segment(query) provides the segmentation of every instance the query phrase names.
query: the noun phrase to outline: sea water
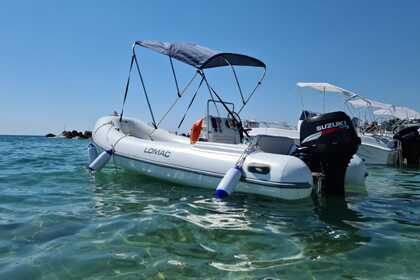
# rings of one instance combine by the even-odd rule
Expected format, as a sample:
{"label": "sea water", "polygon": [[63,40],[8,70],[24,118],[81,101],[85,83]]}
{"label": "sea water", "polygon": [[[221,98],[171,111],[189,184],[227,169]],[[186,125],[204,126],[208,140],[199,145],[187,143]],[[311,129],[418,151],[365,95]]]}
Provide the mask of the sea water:
{"label": "sea water", "polygon": [[345,199],[331,198],[312,198],[291,202],[237,194],[222,202],[214,200],[214,192],[154,180],[121,170],[110,164],[94,177],[85,169],[87,162],[87,140],[49,139],[42,137],[0,136],[0,279],[404,279],[420,279],[420,170],[383,167],[370,167],[366,188],[350,188]]}

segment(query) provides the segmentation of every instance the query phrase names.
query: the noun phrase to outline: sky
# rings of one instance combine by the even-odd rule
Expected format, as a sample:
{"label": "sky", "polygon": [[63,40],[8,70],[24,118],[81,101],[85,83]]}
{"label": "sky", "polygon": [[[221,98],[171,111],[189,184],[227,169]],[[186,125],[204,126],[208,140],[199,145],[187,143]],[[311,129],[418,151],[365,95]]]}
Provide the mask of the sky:
{"label": "sky", "polygon": [[[267,66],[267,75],[261,87],[243,112],[242,118],[249,119],[296,122],[302,108],[322,111],[322,96],[315,92],[298,90],[295,82],[329,82],[382,102],[405,106],[420,111],[420,1],[413,0],[399,1],[356,0],[352,1],[318,0],[298,1],[217,1],[41,1],[4,1],[0,13],[0,134],[35,134],[58,133],[65,129],[90,130],[99,117],[121,109],[133,41],[146,39],[173,42],[191,42],[221,51],[243,53],[264,61]],[[147,88],[158,119],[175,99],[176,93],[168,59],[142,48],[138,53]],[[151,121],[137,78],[133,78],[127,102],[126,115]],[[239,101],[232,74],[227,68],[208,73],[213,85],[228,101]],[[189,92],[161,125],[171,130],[176,127],[193,93]],[[200,92],[198,100],[185,122],[184,130],[188,129],[194,120],[205,114],[208,93]],[[259,69],[238,69],[239,78],[249,90],[261,73]],[[326,99],[326,110],[344,110],[341,96],[329,95]],[[195,70],[176,62],[180,83],[184,85]]]}

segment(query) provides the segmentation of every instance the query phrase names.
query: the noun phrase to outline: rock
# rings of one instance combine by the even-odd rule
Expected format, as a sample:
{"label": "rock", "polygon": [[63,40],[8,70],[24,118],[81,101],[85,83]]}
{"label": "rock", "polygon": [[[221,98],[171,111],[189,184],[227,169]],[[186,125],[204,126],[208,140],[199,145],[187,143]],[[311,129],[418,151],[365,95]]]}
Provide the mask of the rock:
{"label": "rock", "polygon": [[66,130],[62,132],[62,135],[66,138],[70,139],[76,136],[77,132],[76,130],[70,131],[66,131]]}
{"label": "rock", "polygon": [[72,134],[71,131],[66,131],[65,129],[62,133],[62,135],[66,138],[72,138]]}
{"label": "rock", "polygon": [[88,139],[92,137],[92,132],[90,131],[86,131],[84,132],[75,130],[69,131],[64,130],[61,134],[64,137],[70,139],[74,138],[79,139]]}
{"label": "rock", "polygon": [[84,135],[83,133],[84,137],[89,138],[93,137],[92,136],[92,132],[90,131],[84,131]]}
{"label": "rock", "polygon": [[72,138],[79,136],[79,132],[75,130],[71,131]]}
{"label": "rock", "polygon": [[56,137],[56,135],[51,133],[48,133],[48,134],[44,136],[51,138],[52,137]]}

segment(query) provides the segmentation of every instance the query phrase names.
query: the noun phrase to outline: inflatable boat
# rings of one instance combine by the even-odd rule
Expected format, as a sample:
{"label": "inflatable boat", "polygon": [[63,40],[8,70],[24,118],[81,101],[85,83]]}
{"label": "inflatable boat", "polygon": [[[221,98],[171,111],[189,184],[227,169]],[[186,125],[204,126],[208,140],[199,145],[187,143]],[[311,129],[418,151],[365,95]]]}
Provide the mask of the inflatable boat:
{"label": "inflatable boat", "polygon": [[[152,177],[180,184],[211,189],[215,190],[219,182],[240,157],[248,145],[241,144],[231,144],[199,141],[192,145],[189,138],[172,134],[162,129],[155,129],[139,120],[128,118],[124,118],[121,123],[118,116],[102,117],[96,123],[93,136],[93,143],[102,150],[112,150],[114,163],[118,166]],[[309,196],[312,190],[313,181],[310,169],[298,158],[292,156],[271,154],[262,152],[255,152],[247,156],[242,169],[242,178],[235,191],[286,199],[301,199]]]}
{"label": "inflatable boat", "polygon": [[[310,196],[315,185],[329,193],[343,194],[346,174],[354,183],[363,184],[366,174],[363,163],[356,158],[352,159],[360,142],[348,117],[343,113],[339,113],[306,120],[303,125],[305,133],[301,145],[291,148],[286,152],[269,151],[270,144],[262,137],[252,138],[243,126],[239,114],[260,85],[265,75],[265,64],[256,58],[239,54],[218,52],[194,44],[178,43],[165,43],[154,41],[137,41],[133,47],[130,71],[127,81],[121,113],[103,117],[98,120],[92,132],[92,143],[89,147],[90,162],[89,169],[94,172],[98,171],[111,160],[118,166],[148,176],[182,185],[212,189],[220,199],[235,192],[240,192],[290,200],[302,199]],[[201,87],[205,86],[210,98],[207,102],[207,112],[205,116],[194,123],[188,136],[177,135],[159,127],[166,114],[157,123],[155,119],[139,67],[135,51],[136,46],[144,47],[165,55],[169,57],[177,90],[175,101],[169,110],[183,97],[191,81],[183,89],[179,89],[172,58],[193,66],[196,70],[192,80],[199,76],[200,82],[178,127],[182,124]],[[209,82],[205,73],[208,68],[231,67],[243,103],[237,113],[229,102],[224,101]],[[130,75],[134,65],[137,69],[151,117],[151,125],[138,119],[123,117],[124,108],[130,81]],[[243,95],[234,66],[249,66],[263,68],[263,73],[255,87],[248,96]],[[214,106],[218,113],[222,110],[227,111],[227,117],[210,114],[209,106]],[[274,145],[285,145],[280,138]]]}

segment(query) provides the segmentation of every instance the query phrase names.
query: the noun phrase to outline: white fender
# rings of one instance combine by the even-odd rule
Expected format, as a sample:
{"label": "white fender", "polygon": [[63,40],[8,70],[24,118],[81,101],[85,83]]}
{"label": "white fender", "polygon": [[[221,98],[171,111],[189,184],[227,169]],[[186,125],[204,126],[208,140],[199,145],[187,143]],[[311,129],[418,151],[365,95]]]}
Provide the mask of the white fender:
{"label": "white fender", "polygon": [[234,192],[235,187],[237,186],[239,182],[242,175],[242,169],[240,166],[236,165],[235,166],[231,168],[227,171],[225,175],[219,183],[216,189],[216,198],[221,199],[227,197]]}
{"label": "white fender", "polygon": [[96,159],[98,155],[97,150],[94,144],[90,143],[88,146],[89,163],[90,164]]}
{"label": "white fender", "polygon": [[92,171],[98,171],[100,170],[107,164],[111,157],[113,153],[113,151],[111,148],[110,150],[106,150],[104,151],[100,154],[96,158],[88,167],[89,170]]}

